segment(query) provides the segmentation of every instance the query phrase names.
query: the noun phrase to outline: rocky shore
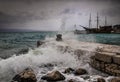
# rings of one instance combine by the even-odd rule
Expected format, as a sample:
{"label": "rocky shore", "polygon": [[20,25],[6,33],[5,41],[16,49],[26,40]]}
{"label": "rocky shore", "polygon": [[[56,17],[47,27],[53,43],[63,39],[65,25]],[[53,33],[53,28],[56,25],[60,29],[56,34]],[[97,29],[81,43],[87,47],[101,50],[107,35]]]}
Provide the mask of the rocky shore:
{"label": "rocky shore", "polygon": [[[71,52],[78,57],[79,60],[81,60],[83,55],[88,54],[87,58],[91,60],[90,61],[86,63],[88,63],[94,68],[101,71],[101,72],[109,74],[115,76],[120,76],[120,48],[119,46],[107,45],[94,43],[82,42],[76,42],[68,40],[66,41],[63,40],[63,42],[56,42],[58,41],[48,42],[49,43],[54,44],[56,43],[55,47],[56,46],[57,46],[59,51],[60,50],[62,53],[69,52],[67,53]],[[41,77],[41,81],[38,82],[44,82],[44,80],[50,82],[54,82],[58,81],[65,82],[81,82],[74,79],[72,79],[66,80],[66,75],[72,75],[82,77],[82,79],[90,79],[89,71],[81,67],[76,68],[72,68],[68,67],[67,69],[64,69],[64,71],[54,70],[45,74]],[[22,72],[13,77],[12,82],[37,82],[37,78],[36,75],[32,69],[26,69]],[[88,81],[91,82],[107,82],[103,77],[97,78],[96,77],[96,81]],[[120,82],[120,78],[119,77],[115,77],[111,79],[110,80],[109,82]],[[44,45],[47,45],[45,42]],[[86,76],[81,76],[84,75]],[[75,43],[77,44],[74,44]]]}
{"label": "rocky shore", "polygon": [[111,75],[118,76],[120,76],[120,50],[119,52],[120,48],[118,47],[114,47],[110,46],[112,47],[108,47],[104,48],[106,47],[100,49],[96,52],[94,56],[91,56],[91,58],[90,65],[96,69],[97,69],[103,72],[107,73]]}

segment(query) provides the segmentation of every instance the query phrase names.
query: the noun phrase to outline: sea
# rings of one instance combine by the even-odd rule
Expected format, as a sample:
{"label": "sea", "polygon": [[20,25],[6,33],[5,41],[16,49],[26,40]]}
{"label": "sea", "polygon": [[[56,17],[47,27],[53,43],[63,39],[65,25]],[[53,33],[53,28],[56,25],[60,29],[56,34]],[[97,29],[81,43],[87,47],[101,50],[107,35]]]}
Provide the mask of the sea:
{"label": "sea", "polygon": [[[15,75],[19,73],[26,68],[30,67],[31,68],[34,70],[37,77],[38,82],[41,82],[41,77],[41,76],[45,75],[48,71],[54,70],[58,69],[56,70],[62,71],[64,68],[71,67],[75,68],[78,67],[78,63],[83,62],[79,60],[72,54],[74,53],[62,53],[59,51],[57,49],[55,45],[58,43],[54,42],[56,38],[56,34],[60,33],[61,32],[42,31],[40,32],[1,32],[0,35],[0,82],[10,82]],[[120,34],[77,34],[77,35],[71,32],[69,33],[70,32],[64,33],[66,32],[60,34],[64,35],[63,36],[63,39],[68,39],[85,42],[89,42],[107,44],[120,46]],[[98,77],[104,76],[107,82],[109,82],[109,78],[113,77],[111,76],[107,77],[107,75],[100,72],[92,68],[86,63],[85,62],[85,67],[90,69],[89,70],[90,74],[89,75],[85,75],[91,77],[88,79],[84,79],[82,78],[83,76],[80,77],[72,75],[64,75],[68,78],[64,81],[67,82],[67,80],[71,78],[76,79],[77,82],[95,82],[95,78]],[[38,47],[37,49],[37,41],[44,41],[49,42],[49,44],[44,45],[43,47]],[[54,65],[51,67],[45,65],[52,64]],[[87,54],[85,58],[87,58],[89,54]],[[54,43],[50,43],[51,40]],[[42,82],[46,82],[47,81],[42,81]],[[64,45],[63,42],[62,45]],[[75,42],[74,44],[76,44]],[[62,80],[61,82],[63,82]]]}

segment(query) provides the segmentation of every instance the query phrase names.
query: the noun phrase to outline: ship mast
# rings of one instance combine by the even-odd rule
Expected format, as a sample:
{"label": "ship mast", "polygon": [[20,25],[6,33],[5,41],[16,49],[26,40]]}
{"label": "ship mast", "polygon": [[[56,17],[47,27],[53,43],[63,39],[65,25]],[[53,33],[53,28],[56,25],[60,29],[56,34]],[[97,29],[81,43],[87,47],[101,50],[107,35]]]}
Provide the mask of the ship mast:
{"label": "ship mast", "polygon": [[91,20],[92,22],[91,18],[91,14],[90,12],[89,24],[89,28],[91,28]]}
{"label": "ship mast", "polygon": [[105,15],[105,26],[107,26],[107,17]]}
{"label": "ship mast", "polygon": [[97,28],[99,28],[99,17],[97,12]]}

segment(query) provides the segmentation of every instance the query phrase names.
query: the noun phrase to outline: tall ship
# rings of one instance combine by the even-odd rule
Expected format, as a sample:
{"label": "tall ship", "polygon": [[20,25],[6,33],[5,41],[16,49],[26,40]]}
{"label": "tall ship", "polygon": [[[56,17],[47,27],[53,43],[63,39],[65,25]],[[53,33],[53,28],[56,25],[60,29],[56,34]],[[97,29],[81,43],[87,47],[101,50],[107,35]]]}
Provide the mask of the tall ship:
{"label": "tall ship", "polygon": [[[97,19],[96,22],[97,20],[96,24],[96,28],[92,28],[91,20],[92,22],[91,17],[91,13],[90,15],[89,22],[89,26],[87,27],[80,25],[80,27],[83,27],[85,29],[86,33],[90,34],[91,33],[120,33],[120,25],[116,25],[112,26],[113,25],[107,25],[107,20],[105,16],[105,25],[104,26],[100,26],[99,23],[99,17],[97,12]],[[77,32],[78,34],[80,33],[78,32]]]}

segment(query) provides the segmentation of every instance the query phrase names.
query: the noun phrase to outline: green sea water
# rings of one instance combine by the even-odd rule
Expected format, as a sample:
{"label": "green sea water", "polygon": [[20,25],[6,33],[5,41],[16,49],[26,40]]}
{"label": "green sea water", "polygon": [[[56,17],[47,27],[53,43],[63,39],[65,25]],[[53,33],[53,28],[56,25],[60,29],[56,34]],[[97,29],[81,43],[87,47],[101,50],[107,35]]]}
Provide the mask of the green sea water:
{"label": "green sea water", "polygon": [[[53,37],[58,33],[56,32],[3,32],[5,33],[0,33],[0,57],[3,58],[7,58],[13,55],[14,54],[20,54],[18,53],[26,50],[29,48],[35,48],[36,46],[36,42],[39,40],[45,40],[46,37]],[[85,42],[90,42],[101,43],[105,44],[116,45],[120,46],[120,34],[78,34],[77,36],[77,40]]]}

